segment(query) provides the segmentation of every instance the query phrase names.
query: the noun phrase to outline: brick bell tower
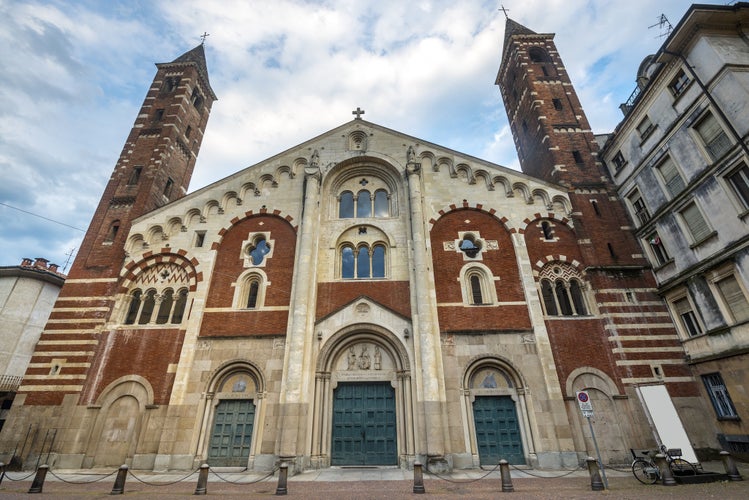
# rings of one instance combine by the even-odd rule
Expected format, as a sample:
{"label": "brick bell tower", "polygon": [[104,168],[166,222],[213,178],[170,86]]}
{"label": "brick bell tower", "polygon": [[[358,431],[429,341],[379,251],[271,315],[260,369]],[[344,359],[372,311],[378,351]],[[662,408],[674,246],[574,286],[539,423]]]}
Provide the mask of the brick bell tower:
{"label": "brick bell tower", "polygon": [[169,63],[156,64],[157,71],[99,203],[77,255],[43,332],[19,391],[19,402],[24,405],[60,405],[66,396],[80,393],[91,366],[101,330],[111,314],[120,280],[119,274],[126,256],[125,249],[127,235],[134,219],[185,195],[191,178],[215,95],[209,84],[204,48],[201,44]]}
{"label": "brick bell tower", "polygon": [[[538,34],[507,17],[501,63],[495,84],[499,85],[523,172],[566,188],[572,206],[569,217],[577,248],[567,249],[581,256],[578,266],[587,283],[586,288],[596,308],[578,322],[571,322],[549,314],[545,318],[563,392],[574,373],[592,366],[613,380],[619,392],[609,395],[621,402],[611,420],[646,421],[636,393],[639,385],[665,385],[679,412],[688,415],[689,404],[701,408],[699,389],[691,374],[675,329],[669,320],[669,312],[657,291],[650,267],[635,236],[625,207],[598,156],[598,146],[580,102],[553,40],[554,34]],[[570,255],[552,243],[545,247],[544,254],[529,255],[532,262],[546,262],[545,255]],[[632,444],[643,437],[625,432],[622,442]],[[577,409],[568,406],[568,411],[572,416]],[[574,394],[565,393],[568,400],[574,400]]]}
{"label": "brick bell tower", "polygon": [[523,172],[534,177],[567,187],[573,208],[572,217],[588,265],[621,266],[643,266],[647,264],[637,241],[627,226],[627,212],[616,194],[615,188],[598,158],[598,146],[582,107],[553,41],[554,34],[538,34],[508,18],[506,22],[504,45],[500,69],[495,83],[499,85]]}

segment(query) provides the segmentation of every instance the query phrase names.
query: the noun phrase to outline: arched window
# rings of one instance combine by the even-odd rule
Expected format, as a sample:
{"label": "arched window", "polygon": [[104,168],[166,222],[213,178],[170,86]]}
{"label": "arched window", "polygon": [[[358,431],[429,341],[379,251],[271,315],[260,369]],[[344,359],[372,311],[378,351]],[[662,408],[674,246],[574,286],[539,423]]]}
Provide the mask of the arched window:
{"label": "arched window", "polygon": [[543,48],[537,47],[533,47],[529,49],[529,55],[531,62],[537,63],[542,62],[549,62],[549,57],[547,53]]}
{"label": "arched window", "polygon": [[467,265],[461,270],[460,279],[464,304],[469,305],[491,305],[497,302],[497,296],[491,271],[488,267],[478,263],[472,263]]}
{"label": "arched window", "polygon": [[357,278],[370,278],[370,264],[369,251],[368,247],[364,246],[358,249],[357,256],[356,268],[357,274]]}
{"label": "arched window", "polygon": [[135,289],[131,294],[130,302],[128,312],[125,320],[125,324],[135,324],[141,304],[141,300],[142,292],[140,289]]}
{"label": "arched window", "polygon": [[382,245],[376,245],[373,250],[372,257],[372,278],[385,278],[385,247]]}
{"label": "arched window", "polygon": [[341,274],[342,278],[347,279],[353,279],[355,276],[355,268],[354,249],[349,246],[343,247],[341,252],[342,260]]}
{"label": "arched window", "polygon": [[587,309],[586,309],[580,284],[576,279],[571,279],[570,284],[569,291],[571,296],[573,305],[575,310],[578,315],[587,315]]}
{"label": "arched window", "polygon": [[111,223],[107,235],[105,238],[105,243],[109,243],[113,242],[117,235],[119,231],[120,225],[120,220],[116,220]]}
{"label": "arched window", "polygon": [[168,322],[172,311],[173,301],[173,291],[170,287],[161,294],[161,299],[156,319],[156,324],[164,324]]}
{"label": "arched window", "polygon": [[545,311],[547,316],[583,316],[588,314],[582,285],[578,278],[574,277],[572,268],[568,266],[555,265],[550,269],[545,269],[541,271],[540,289]]}
{"label": "arched window", "polygon": [[341,279],[355,279],[386,278],[386,249],[384,245],[378,244],[371,247],[365,244],[360,245],[356,251],[349,243],[341,247]]}
{"label": "arched window", "polygon": [[182,322],[187,301],[188,292],[189,291],[185,288],[179,290],[177,299],[175,303],[174,309],[171,322],[173,324],[181,324]]}
{"label": "arched window", "polygon": [[554,291],[550,280],[545,279],[541,281],[542,299],[546,310],[546,314],[552,316],[558,315],[558,309],[557,309]]}
{"label": "arched window", "polygon": [[339,198],[339,218],[354,218],[354,202],[353,193],[350,191],[344,191]]}
{"label": "arched window", "polygon": [[561,314],[567,316],[572,315],[572,310],[570,298],[567,292],[567,288],[568,284],[562,280],[558,280],[555,284],[555,293],[558,304],[560,309]]}
{"label": "arched window", "polygon": [[367,217],[371,217],[372,211],[372,201],[370,193],[368,190],[362,190],[357,193],[356,208],[356,217],[360,218]]}
{"label": "arched window", "polygon": [[478,275],[474,274],[470,276],[470,285],[472,297],[472,303],[476,305],[483,304],[483,298],[481,288],[481,279]]}
{"label": "arched window", "polygon": [[143,325],[149,323],[155,307],[155,302],[156,290],[150,288],[146,293],[138,322],[138,324]]}
{"label": "arched window", "polygon": [[374,205],[374,217],[389,217],[389,206],[388,193],[384,190],[378,190],[375,192]]}
{"label": "arched window", "polygon": [[259,279],[255,278],[251,279],[249,283],[248,296],[246,307],[250,309],[253,309],[257,307],[257,304],[260,286]]}
{"label": "arched window", "polygon": [[546,221],[541,222],[541,227],[543,234],[545,240],[553,240],[553,233],[550,224]]}

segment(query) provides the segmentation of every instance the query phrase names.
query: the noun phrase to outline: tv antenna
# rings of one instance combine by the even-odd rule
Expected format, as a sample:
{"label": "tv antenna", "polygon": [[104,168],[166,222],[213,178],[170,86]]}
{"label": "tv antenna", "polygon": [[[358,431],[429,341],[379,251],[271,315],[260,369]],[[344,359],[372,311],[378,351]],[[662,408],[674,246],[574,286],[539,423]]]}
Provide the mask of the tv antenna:
{"label": "tv antenna", "polygon": [[665,14],[660,14],[659,19],[658,17],[658,22],[648,27],[650,29],[655,27],[659,27],[662,33],[656,38],[661,38],[669,36],[673,30],[673,27],[667,18]]}

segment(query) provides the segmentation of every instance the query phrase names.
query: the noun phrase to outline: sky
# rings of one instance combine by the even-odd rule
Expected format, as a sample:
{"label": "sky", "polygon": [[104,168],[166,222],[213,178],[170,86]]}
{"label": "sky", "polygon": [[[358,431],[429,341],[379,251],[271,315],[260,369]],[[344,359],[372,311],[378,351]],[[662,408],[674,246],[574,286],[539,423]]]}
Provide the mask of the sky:
{"label": "sky", "polygon": [[[498,1],[468,0],[0,0],[0,266],[17,266],[23,257],[42,257],[68,270],[155,73],[155,63],[169,62],[201,43],[200,34],[207,33],[205,48],[211,86],[219,99],[213,106],[190,187],[191,192],[347,122],[357,107],[365,109],[364,120],[516,170],[520,168],[498,88],[494,85],[503,45],[505,18]],[[503,0],[509,17],[537,33],[556,33],[555,42],[595,134],[611,132],[623,117],[618,107],[634,91],[637,68],[644,57],[657,51],[664,39],[659,20],[662,13],[674,27],[692,2],[677,0]]]}

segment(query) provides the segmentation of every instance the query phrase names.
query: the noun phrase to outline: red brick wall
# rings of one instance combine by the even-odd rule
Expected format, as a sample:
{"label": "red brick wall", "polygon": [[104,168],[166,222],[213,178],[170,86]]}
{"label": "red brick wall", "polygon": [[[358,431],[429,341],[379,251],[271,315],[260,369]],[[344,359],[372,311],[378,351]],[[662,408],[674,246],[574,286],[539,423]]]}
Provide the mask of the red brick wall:
{"label": "red brick wall", "polygon": [[[494,277],[500,277],[493,282],[499,302],[525,301],[525,299],[510,233],[498,219],[485,211],[473,208],[462,208],[447,213],[434,222],[430,235],[433,257],[435,284],[438,303],[463,303],[463,297],[459,278],[461,269],[472,260],[464,260],[464,253],[444,249],[444,241],[452,242],[459,238],[459,232],[474,232],[483,240],[497,240],[499,250],[482,249],[481,260],[476,260],[490,269]],[[442,332],[461,331],[530,329],[530,321],[526,306],[505,305],[497,307],[487,306],[439,306],[438,311]]]}
{"label": "red brick wall", "polygon": [[317,308],[317,319],[322,318],[346,305],[361,296],[366,296],[382,305],[407,318],[411,318],[410,291],[409,282],[403,281],[345,280],[347,281],[319,283],[318,287]]}
{"label": "red brick wall", "polygon": [[[233,225],[224,235],[217,249],[216,264],[211,277],[206,304],[206,308],[232,308],[235,291],[234,284],[240,275],[247,270],[242,257],[243,243],[247,241],[250,233],[263,232],[271,232],[267,242],[272,246],[272,257],[264,259],[264,265],[257,267],[265,273],[270,285],[265,287],[264,306],[273,307],[288,307],[290,303],[294,267],[296,232],[289,222],[275,215],[267,214],[257,214],[244,219]],[[261,309],[256,311],[204,312],[200,336],[241,336],[263,334],[285,334],[289,312],[284,310],[280,311],[265,311]]]}

